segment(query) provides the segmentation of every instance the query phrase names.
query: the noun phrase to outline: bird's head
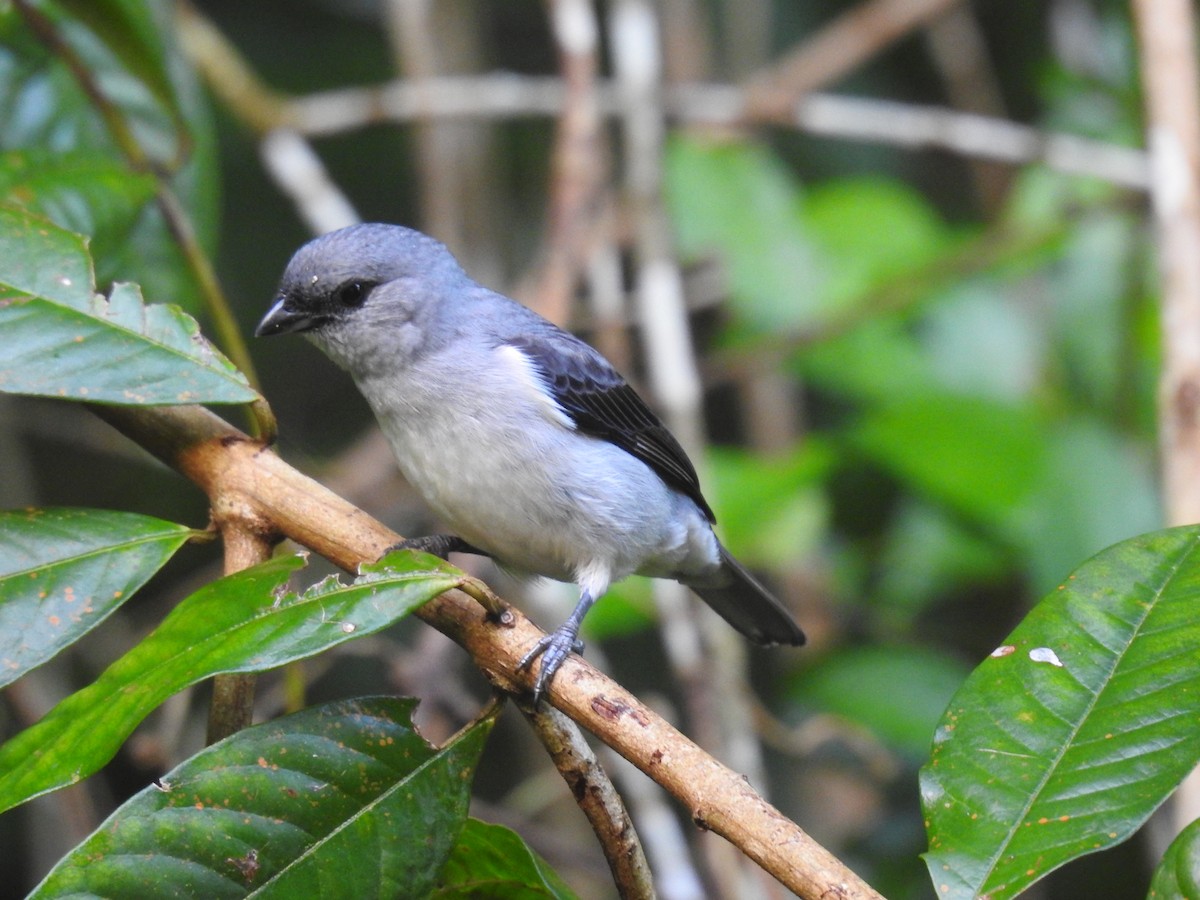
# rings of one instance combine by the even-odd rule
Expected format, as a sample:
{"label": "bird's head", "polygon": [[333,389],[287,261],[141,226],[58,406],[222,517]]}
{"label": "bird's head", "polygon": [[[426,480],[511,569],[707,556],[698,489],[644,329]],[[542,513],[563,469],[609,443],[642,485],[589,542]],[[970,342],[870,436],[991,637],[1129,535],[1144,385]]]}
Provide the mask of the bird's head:
{"label": "bird's head", "polygon": [[295,253],[284,271],[275,301],[255,330],[256,337],[298,332],[306,334],[340,365],[354,370],[356,359],[386,348],[392,354],[411,352],[427,336],[426,324],[436,316],[443,300],[457,295],[468,278],[443,244],[421,233],[398,225],[360,224],[337,230],[310,241]]}

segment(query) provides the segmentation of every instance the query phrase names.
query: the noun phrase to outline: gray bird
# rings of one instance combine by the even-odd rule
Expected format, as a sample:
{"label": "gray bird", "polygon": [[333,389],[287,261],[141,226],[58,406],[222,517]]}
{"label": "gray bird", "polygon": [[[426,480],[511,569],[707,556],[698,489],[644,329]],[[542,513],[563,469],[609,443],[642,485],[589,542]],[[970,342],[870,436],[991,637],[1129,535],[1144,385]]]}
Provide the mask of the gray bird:
{"label": "gray bird", "polygon": [[581,596],[567,622],[543,639],[521,661],[525,668],[541,655],[534,696],[538,699],[563,661],[579,645],[578,632],[587,611],[612,583],[634,573],[677,580],[692,589],[737,630],[760,644],[804,644],[805,636],[789,614],[721,544],[713,532],[714,514],[702,494],[695,469],[674,437],[611,365],[591,347],[515,301],[473,282],[441,243],[417,231],[393,225],[363,223],[327,234],[300,247],[287,266],[274,304],[255,330],[258,337],[301,331],[351,375],[379,421],[405,477],[455,534],[415,539],[404,544],[440,553],[459,550],[487,554],[508,570],[576,583]]}

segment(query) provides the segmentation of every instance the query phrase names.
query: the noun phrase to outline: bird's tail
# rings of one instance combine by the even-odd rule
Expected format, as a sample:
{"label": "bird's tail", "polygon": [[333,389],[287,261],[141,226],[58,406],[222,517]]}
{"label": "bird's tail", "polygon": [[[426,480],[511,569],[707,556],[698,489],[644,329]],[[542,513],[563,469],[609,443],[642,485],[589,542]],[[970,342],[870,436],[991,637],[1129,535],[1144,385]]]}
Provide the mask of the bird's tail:
{"label": "bird's tail", "polygon": [[721,563],[718,575],[702,582],[688,581],[687,585],[738,631],[757,643],[765,645],[775,644],[802,645],[806,640],[804,633],[780,602],[767,591],[742,564],[735,559],[725,547],[720,546]]}

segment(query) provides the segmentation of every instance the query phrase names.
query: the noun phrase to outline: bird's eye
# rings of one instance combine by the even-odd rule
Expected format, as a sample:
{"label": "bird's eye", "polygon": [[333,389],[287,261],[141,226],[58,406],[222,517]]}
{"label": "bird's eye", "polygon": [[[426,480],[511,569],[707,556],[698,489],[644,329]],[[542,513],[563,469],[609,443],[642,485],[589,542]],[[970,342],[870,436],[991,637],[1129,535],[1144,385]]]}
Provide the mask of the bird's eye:
{"label": "bird's eye", "polygon": [[350,281],[339,286],[335,292],[335,298],[338,304],[345,308],[357,308],[364,303],[372,285],[359,281]]}

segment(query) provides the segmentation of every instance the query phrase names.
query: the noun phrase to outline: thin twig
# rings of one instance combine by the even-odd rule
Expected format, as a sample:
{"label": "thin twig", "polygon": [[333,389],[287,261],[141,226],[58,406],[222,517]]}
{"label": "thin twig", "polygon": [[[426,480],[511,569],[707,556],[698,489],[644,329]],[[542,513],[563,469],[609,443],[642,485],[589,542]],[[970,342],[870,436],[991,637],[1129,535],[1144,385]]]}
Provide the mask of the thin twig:
{"label": "thin twig", "polygon": [[[213,696],[210,704],[206,742],[212,744],[249,726],[252,722],[256,679],[255,674],[236,673],[216,675],[213,680]],[[246,523],[239,515],[227,515],[218,519],[214,514],[214,522],[220,531],[224,545],[224,575],[233,574],[270,559],[273,541],[257,530],[257,522]]]}
{"label": "thin twig", "polygon": [[[968,3],[960,3],[928,23],[924,30],[930,57],[940,73],[947,97],[955,110],[1002,119],[1006,112],[997,75],[994,69],[983,31],[974,10]],[[1000,213],[1012,180],[1011,173],[992,161],[975,159],[970,162],[972,178],[986,218],[994,218]]]}
{"label": "thin twig", "polygon": [[854,6],[798,45],[770,68],[757,74],[746,82],[749,108],[768,116],[785,114],[803,95],[836,82],[856,69],[887,46],[961,0],[867,0]]}
{"label": "thin twig", "polygon": [[684,826],[664,795],[653,782],[620,755],[605,747],[600,747],[600,756],[640,827],[647,858],[652,862],[660,895],[666,900],[702,900],[706,895],[703,883],[693,861]]}
{"label": "thin twig", "polygon": [[306,139],[290,128],[276,128],[266,134],[259,145],[261,159],[265,168],[278,188],[287,195],[312,233],[322,234],[360,221],[360,217],[344,193],[328,174],[323,163]]}
{"label": "thin twig", "polygon": [[[1163,499],[1168,525],[1200,522],[1200,183],[1200,87],[1196,61],[1195,18],[1189,0],[1133,0],[1132,9],[1139,40],[1153,180],[1151,197],[1158,228],[1158,244],[1162,283],[1163,364],[1159,387],[1159,436]],[[1175,821],[1180,828],[1200,816],[1200,772],[1193,772],[1181,787],[1176,798]]]}
{"label": "thin twig", "polygon": [[574,290],[587,261],[592,226],[601,208],[601,197],[607,178],[607,156],[596,97],[599,31],[592,0],[549,0],[549,11],[564,83],[564,102],[558,119],[552,156],[546,237],[528,304],[558,324],[566,324]]}
{"label": "thin twig", "polygon": [[[636,292],[649,384],[668,425],[694,460],[702,460],[705,442],[702,409],[702,386],[691,337],[687,306],[663,195],[666,125],[661,104],[662,74],[656,16],[648,0],[617,0],[612,10],[610,43],[625,105],[622,127],[626,189],[634,243]],[[740,639],[723,624],[712,628],[714,616],[696,615],[696,600],[679,583],[656,580],[653,587],[668,657],[687,693],[690,728],[702,737],[700,744],[718,752],[756,784],[763,784],[761,755],[738,691],[724,690],[742,679],[746,655]],[[739,880],[738,863],[725,843],[703,841],[709,871],[724,896],[747,896],[747,886]],[[699,648],[705,644],[716,651],[702,656]]]}
{"label": "thin twig", "polygon": [[519,699],[516,704],[533,728],[596,834],[607,861],[619,894],[625,900],[655,897],[652,876],[635,829],[621,798],[575,723],[559,711],[544,705],[534,706]]}
{"label": "thin twig", "polygon": [[[742,86],[693,82],[666,85],[662,102],[667,117],[680,124],[731,127],[774,125],[839,139],[859,140],[917,149],[939,149],[968,157],[1020,165],[1040,163],[1065,173],[1099,178],[1137,191],[1149,188],[1147,157],[1141,150],[1067,134],[1045,132],[1003,119],[957,112],[944,108],[812,92],[785,104],[754,107]],[[511,119],[561,116],[569,93],[562,79],[501,73],[474,77],[432,77],[415,84],[404,79],[373,86],[333,89],[290,99],[277,94],[258,79],[236,50],[211,23],[184,3],[180,20],[184,46],[206,80],[243,122],[260,134],[285,125],[308,137],[329,136],[384,122],[407,123],[422,119]],[[598,79],[594,93],[598,114],[611,117],[621,113],[615,84]]]}
{"label": "thin twig", "polygon": [[[743,89],[730,85],[690,83],[664,87],[663,104],[668,117],[679,124],[736,127],[760,125],[787,127],[831,138],[857,140],[915,149],[938,149],[964,156],[1021,165],[1039,163],[1065,173],[1099,178],[1130,189],[1145,190],[1149,183],[1146,155],[1140,150],[1068,134],[1046,132],[1009,121],[936,107],[828,94],[810,94],[783,110],[750,109]],[[451,118],[536,118],[558,115],[566,97],[560,79],[503,74],[471,78],[443,78],[427,80],[420,92],[404,81],[372,87],[346,88],[307,95],[287,103],[287,119],[300,133],[315,137],[332,135],[382,122],[408,122],[429,115]],[[620,112],[615,85],[603,81],[596,86],[599,112],[612,117]]]}

